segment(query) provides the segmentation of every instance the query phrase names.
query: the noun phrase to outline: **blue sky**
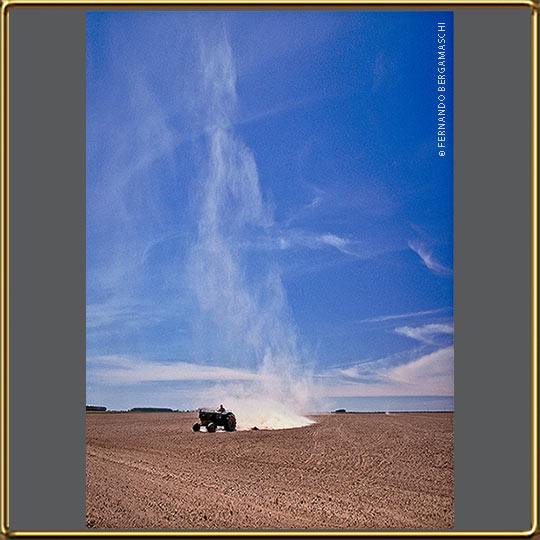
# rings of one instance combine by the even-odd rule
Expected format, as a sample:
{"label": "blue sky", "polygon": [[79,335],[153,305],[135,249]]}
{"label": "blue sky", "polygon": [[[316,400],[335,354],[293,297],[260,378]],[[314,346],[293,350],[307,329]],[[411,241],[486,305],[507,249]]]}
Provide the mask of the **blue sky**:
{"label": "blue sky", "polygon": [[[451,144],[442,158],[437,148],[437,22],[447,23],[447,76],[452,74],[452,14],[427,12],[127,12],[87,13],[87,402],[118,409],[139,406],[198,407],[216,380],[251,385],[265,371],[308,382],[310,407],[321,408],[367,396],[453,396],[453,157]],[[452,140],[452,114],[447,117],[448,141]],[[446,89],[446,104],[452,104],[451,83]]]}

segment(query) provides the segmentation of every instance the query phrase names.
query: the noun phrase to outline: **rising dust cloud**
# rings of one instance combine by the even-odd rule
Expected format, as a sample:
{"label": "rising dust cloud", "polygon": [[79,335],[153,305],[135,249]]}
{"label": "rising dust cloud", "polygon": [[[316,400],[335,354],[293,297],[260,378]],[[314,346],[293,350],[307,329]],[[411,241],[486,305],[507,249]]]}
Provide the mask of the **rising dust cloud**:
{"label": "rising dust cloud", "polygon": [[256,378],[247,382],[219,383],[208,389],[208,398],[214,403],[222,403],[236,414],[239,429],[277,429],[297,427],[313,423],[305,415],[309,405],[311,383],[309,375],[302,366],[298,343],[279,266],[269,260],[257,273],[255,280],[249,271],[246,250],[241,249],[247,237],[255,231],[262,237],[275,226],[271,209],[262,196],[256,162],[252,152],[235,133],[234,121],[237,110],[236,74],[232,51],[224,32],[219,32],[215,39],[201,44],[200,109],[206,136],[207,150],[196,195],[198,208],[197,239],[191,247],[188,259],[188,281],[194,292],[203,322],[212,325],[220,339],[225,359],[234,359],[235,366],[255,372]]}

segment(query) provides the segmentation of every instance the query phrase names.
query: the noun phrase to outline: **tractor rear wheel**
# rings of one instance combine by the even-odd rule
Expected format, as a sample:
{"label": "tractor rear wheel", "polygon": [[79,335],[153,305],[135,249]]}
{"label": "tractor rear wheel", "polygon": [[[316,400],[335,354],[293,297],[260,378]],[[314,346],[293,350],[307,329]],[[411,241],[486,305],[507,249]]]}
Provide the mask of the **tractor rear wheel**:
{"label": "tractor rear wheel", "polygon": [[197,422],[193,424],[192,428],[194,432],[199,432],[200,430],[201,424]]}
{"label": "tractor rear wheel", "polygon": [[225,430],[231,432],[235,430],[236,426],[236,420],[235,416],[231,414],[232,415],[228,415],[226,419],[224,424]]}
{"label": "tractor rear wheel", "polygon": [[212,433],[216,431],[216,425],[214,423],[210,422],[211,423],[208,423],[206,427],[208,432],[210,432]]}

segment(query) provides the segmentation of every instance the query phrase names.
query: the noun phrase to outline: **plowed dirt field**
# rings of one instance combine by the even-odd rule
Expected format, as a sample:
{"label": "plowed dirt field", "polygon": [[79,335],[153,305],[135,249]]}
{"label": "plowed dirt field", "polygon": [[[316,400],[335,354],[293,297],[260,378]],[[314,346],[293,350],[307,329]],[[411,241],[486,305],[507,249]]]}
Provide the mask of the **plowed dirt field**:
{"label": "plowed dirt field", "polygon": [[453,413],[360,414],[333,414],[312,416],[317,422],[306,427],[285,430],[195,433],[190,429],[197,415],[188,413],[87,413],[87,527],[125,529],[413,529],[425,528],[444,529],[453,528]]}

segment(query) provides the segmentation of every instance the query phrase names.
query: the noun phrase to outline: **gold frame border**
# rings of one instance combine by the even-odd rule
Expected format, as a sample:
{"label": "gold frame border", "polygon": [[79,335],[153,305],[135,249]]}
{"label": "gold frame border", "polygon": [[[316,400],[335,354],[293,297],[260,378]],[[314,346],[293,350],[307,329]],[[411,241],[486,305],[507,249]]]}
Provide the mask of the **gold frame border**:
{"label": "gold frame border", "polygon": [[[538,432],[538,242],[539,150],[539,19],[540,0],[299,0],[157,0],[153,2],[149,0],[1,0],[1,13],[0,84],[1,88],[0,211],[0,240],[1,246],[0,267],[0,410],[0,538],[23,538],[150,537],[253,536],[296,536],[415,537],[447,537],[534,538],[540,533],[538,518],[539,503]],[[175,7],[179,9],[256,9],[262,7],[275,7],[283,9],[390,8],[531,8],[531,278],[531,386],[532,400],[531,423],[531,528],[523,531],[449,531],[412,530],[404,531],[377,530],[347,531],[259,531],[255,530],[199,531],[184,530],[168,531],[137,530],[59,531],[10,531],[9,526],[9,324],[8,316],[9,295],[9,142],[8,137],[9,89],[8,85],[9,53],[9,11],[11,7],[32,8],[56,7],[63,8],[140,8],[159,9]]]}

